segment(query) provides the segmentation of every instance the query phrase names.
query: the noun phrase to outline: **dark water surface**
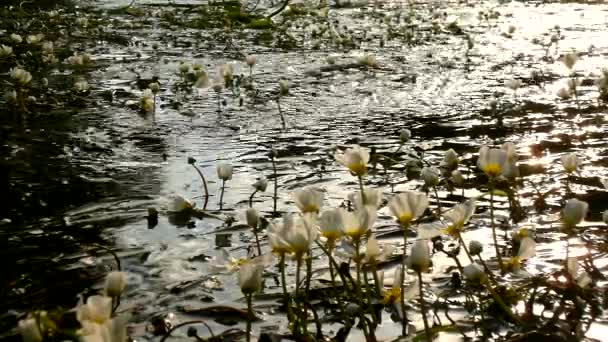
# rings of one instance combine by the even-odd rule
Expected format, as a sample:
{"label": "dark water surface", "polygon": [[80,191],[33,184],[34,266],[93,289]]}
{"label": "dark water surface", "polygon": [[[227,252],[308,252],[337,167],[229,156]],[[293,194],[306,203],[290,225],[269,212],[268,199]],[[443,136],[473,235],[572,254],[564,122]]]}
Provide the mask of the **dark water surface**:
{"label": "dark water surface", "polygon": [[[248,32],[228,48],[219,30],[195,30],[165,23],[161,11],[182,11],[180,7],[141,6],[149,15],[140,17],[108,13],[107,29],[122,40],[79,43],[96,61],[88,79],[93,88],[87,108],[73,108],[30,123],[25,131],[4,125],[1,130],[4,179],[0,255],[10,267],[1,273],[3,329],[9,333],[17,314],[38,307],[73,306],[84,287],[99,288],[99,280],[112,264],[112,259],[98,244],[112,247],[121,258],[130,283],[121,308],[134,314],[132,336],[143,339],[153,339],[148,323],[160,316],[174,324],[200,316],[187,314],[186,310],[218,305],[245,307],[234,274],[214,274],[209,260],[218,254],[217,243],[228,233],[230,255],[244,258],[253,239],[247,230],[226,227],[224,219],[241,214],[257,177],[272,175],[269,148],[278,149],[279,211],[295,212],[288,193],[310,184],[324,188],[327,208],[339,206],[358,185],[332,158],[335,148],[357,143],[388,154],[397,149],[399,129],[410,128],[413,138],[403,149],[424,151],[426,161],[438,166],[445,150],[453,147],[463,160],[462,172],[468,177],[466,197],[478,196],[483,181],[474,165],[479,146],[511,141],[517,145],[524,181],[518,192],[527,214],[517,226],[536,231],[537,255],[524,266],[531,275],[560,267],[566,247],[557,228],[564,195],[564,178],[559,160],[563,153],[577,152],[583,161],[582,171],[569,184],[576,196],[591,203],[585,233],[571,241],[571,257],[592,252],[601,271],[606,271],[606,225],[600,221],[608,196],[600,181],[608,176],[605,107],[597,107],[597,91],[592,81],[607,67],[608,41],[606,37],[608,6],[579,4],[495,3],[468,4],[442,3],[437,8],[443,29],[434,35],[430,31],[431,4],[417,4],[418,44],[386,39],[386,20],[369,9],[331,9],[329,16],[364,38],[361,50],[343,52],[320,40],[321,50],[313,49],[316,41],[309,39],[312,28],[291,28],[293,36],[303,41],[296,50],[254,45],[255,33]],[[213,78],[220,64],[233,63],[235,74],[249,74],[240,52],[258,56],[254,74],[256,93],[243,91],[243,105],[227,90],[221,95],[227,102],[219,114],[212,89],[195,90],[192,95],[174,94],[170,87],[180,80],[176,72],[180,61],[201,63]],[[217,218],[179,222],[166,214],[168,196],[179,193],[202,205],[201,179],[186,161],[193,156],[210,182],[210,208]],[[138,73],[144,78],[159,75],[161,87],[155,121],[141,116],[124,104],[128,100],[138,100],[141,91],[134,85]],[[567,71],[557,57],[575,48],[582,55],[574,70],[583,82],[579,89],[582,113],[577,115],[575,101],[559,101],[555,92],[567,82]],[[486,242],[485,258],[492,258],[488,203],[481,200],[471,228],[464,236]],[[255,302],[264,320],[254,324],[254,332],[286,327],[274,297]],[[218,161],[228,161],[236,167],[233,179],[227,183],[224,211],[217,211],[219,188],[215,167]],[[352,63],[362,52],[376,55],[378,69],[361,67],[323,72],[328,56],[335,56],[336,64]],[[425,275],[426,284],[439,293],[453,263],[436,254],[432,273]],[[290,129],[282,131],[274,96],[279,78],[290,80],[290,94],[280,102]],[[390,171],[395,192],[421,188],[422,181],[409,178],[396,167]],[[466,63],[466,39],[445,29],[450,18],[458,18],[458,25],[476,41]],[[378,234],[397,229],[386,206],[379,211]],[[369,174],[367,183],[384,189],[385,198],[391,198],[391,187],[382,172]],[[255,198],[254,207],[269,215],[272,209],[271,188]],[[535,37],[547,42],[558,24],[563,38],[549,51],[531,42]],[[386,318],[377,335],[383,339],[397,335],[400,327]],[[150,230],[144,217],[151,206],[161,210],[159,224]],[[488,22],[477,20],[478,11],[493,7],[503,15]],[[543,212],[532,207],[537,194],[531,183],[542,193],[549,193]],[[383,2],[378,12],[394,15],[406,4]],[[587,334],[602,341],[606,321],[604,316]],[[515,95],[503,83],[511,77],[524,83]],[[462,198],[440,191],[444,209]],[[266,279],[266,293],[279,293],[281,286],[270,277]],[[96,7],[105,10],[125,4],[119,1],[98,1]],[[497,214],[500,221],[508,221],[508,206],[502,201]],[[380,240],[399,246],[399,235],[388,234]],[[216,333],[231,326],[207,319]],[[532,70],[542,71],[544,81],[539,84],[531,77]],[[498,102],[498,116],[487,108],[495,97]],[[509,38],[505,34],[511,25],[516,28]]]}

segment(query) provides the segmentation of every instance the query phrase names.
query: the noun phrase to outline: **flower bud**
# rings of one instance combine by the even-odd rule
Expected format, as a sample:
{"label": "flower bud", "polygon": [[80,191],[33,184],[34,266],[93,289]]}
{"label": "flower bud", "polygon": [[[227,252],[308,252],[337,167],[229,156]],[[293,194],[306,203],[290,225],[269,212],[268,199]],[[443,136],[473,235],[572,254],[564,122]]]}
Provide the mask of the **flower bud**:
{"label": "flower bud", "polygon": [[453,170],[451,174],[451,179],[454,184],[460,187],[462,187],[464,184],[464,178],[462,174],[459,170]]}
{"label": "flower bud", "polygon": [[406,263],[409,268],[417,272],[426,272],[430,265],[430,252],[427,240],[417,240],[414,244],[411,249],[410,254],[407,258]]}
{"label": "flower bud", "polygon": [[104,289],[107,296],[112,297],[120,297],[125,288],[127,284],[126,273],[118,271],[114,271],[109,273],[106,277],[105,287]]}
{"label": "flower bud", "polygon": [[254,208],[248,208],[245,213],[247,224],[254,229],[256,229],[258,225],[259,220],[259,216],[258,211]]}
{"label": "flower bud", "polygon": [[150,90],[151,90],[153,94],[158,94],[160,90],[160,87],[158,83],[157,82],[153,82],[148,85],[148,86]]}
{"label": "flower bud", "polygon": [[606,223],[608,226],[608,210],[607,210],[603,212],[602,218],[605,224]]}
{"label": "flower bud", "polygon": [[575,153],[571,153],[562,156],[561,159],[562,164],[564,169],[566,173],[572,173],[578,171],[580,164],[580,162],[578,157]]}
{"label": "flower bud", "polygon": [[226,163],[218,163],[217,168],[217,172],[218,178],[224,181],[231,180],[232,178],[233,171],[233,167],[230,165]]}
{"label": "flower bud", "polygon": [[469,281],[476,283],[482,282],[486,277],[486,275],[482,267],[477,264],[468,264],[470,265],[464,267],[463,270],[463,274],[465,278]]}
{"label": "flower bud", "polygon": [[261,289],[263,270],[263,265],[257,264],[251,262],[247,262],[240,267],[237,277],[239,285],[243,294],[252,294],[259,291]]}
{"label": "flower bud", "polygon": [[424,167],[421,172],[421,177],[425,183],[425,185],[429,187],[433,187],[437,185],[439,181],[439,173],[435,168],[431,167]]}
{"label": "flower bud", "polygon": [[407,129],[402,129],[399,133],[400,140],[403,144],[404,143],[410,140],[411,136],[411,131]]}
{"label": "flower bud", "polygon": [[18,321],[18,330],[21,335],[24,342],[42,342],[43,338],[39,328],[39,325],[35,318],[28,316],[28,318]]}
{"label": "flower bud", "polygon": [[483,245],[478,241],[474,240],[470,242],[468,247],[469,249],[469,253],[473,256],[475,256],[481,254],[483,250]]}
{"label": "flower bud", "polygon": [[442,160],[441,166],[446,168],[449,170],[455,169],[458,165],[459,161],[457,153],[452,149],[450,149],[445,152],[443,162]]}
{"label": "flower bud", "polygon": [[588,209],[588,203],[581,201],[577,199],[571,199],[566,202],[563,211],[563,221],[567,229],[568,228],[573,228],[582,221],[585,217],[587,213]]}
{"label": "flower bud", "polygon": [[286,80],[280,80],[279,83],[280,94],[281,96],[285,96],[289,94],[290,86],[289,82]]}
{"label": "flower bud", "polygon": [[246,62],[249,67],[253,67],[257,62],[257,58],[256,57],[252,55],[248,55],[247,57],[246,55]]}
{"label": "flower bud", "polygon": [[253,186],[257,192],[258,191],[262,192],[266,191],[268,184],[266,178],[262,177],[253,184]]}

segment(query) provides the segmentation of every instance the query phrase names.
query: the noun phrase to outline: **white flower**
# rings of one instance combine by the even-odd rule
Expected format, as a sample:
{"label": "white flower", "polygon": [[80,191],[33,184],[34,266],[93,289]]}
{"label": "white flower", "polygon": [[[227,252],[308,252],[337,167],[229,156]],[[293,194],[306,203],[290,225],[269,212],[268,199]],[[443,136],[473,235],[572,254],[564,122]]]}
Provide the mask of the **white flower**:
{"label": "white flower", "polygon": [[465,181],[463,176],[462,173],[458,170],[453,170],[451,174],[451,179],[454,184],[461,187],[463,186]]}
{"label": "white flower", "polygon": [[579,169],[580,165],[580,161],[578,157],[575,153],[570,153],[561,156],[561,161],[564,169],[566,173],[570,173],[577,172]]}
{"label": "white flower", "polygon": [[104,296],[95,295],[87,298],[85,305],[81,302],[76,311],[77,318],[79,322],[90,321],[99,324],[103,324],[110,319],[112,311],[112,298]]}
{"label": "white flower", "polygon": [[469,220],[475,212],[476,204],[475,199],[470,199],[464,203],[458,204],[442,215],[451,223],[448,229],[448,233],[457,234],[461,232],[465,225]]}
{"label": "white flower", "polygon": [[607,210],[603,212],[602,217],[603,222],[608,225],[608,210]]}
{"label": "white flower", "polygon": [[355,241],[359,241],[363,235],[365,235],[375,222],[377,215],[376,209],[369,206],[364,206],[366,207],[358,209],[353,212],[349,212],[343,209],[338,209],[341,211],[344,234]]}
{"label": "white flower", "polygon": [[224,181],[231,180],[232,178],[233,171],[233,167],[229,164],[225,163],[218,163],[217,166],[217,172],[218,178]]}
{"label": "white flower", "polygon": [[35,45],[35,44],[39,44],[44,38],[44,34],[38,34],[36,35],[28,35],[26,38],[27,43]]}
{"label": "white flower", "polygon": [[260,179],[253,183],[253,187],[254,187],[256,191],[265,192],[267,188],[268,184],[268,182],[265,177],[260,178]]}
{"label": "white flower", "polygon": [[22,336],[23,342],[42,342],[43,338],[40,330],[39,325],[36,319],[30,315],[25,319],[18,321],[18,330],[21,336]]}
{"label": "white flower", "polygon": [[16,43],[21,43],[22,41],[22,37],[20,35],[16,34],[15,35],[14,33],[10,35],[11,40]]}
{"label": "white flower", "polygon": [[577,225],[586,217],[588,209],[588,203],[581,201],[577,199],[569,199],[566,203],[563,209],[563,221],[566,229],[574,228]]}
{"label": "white flower", "polygon": [[376,264],[384,260],[393,253],[394,249],[393,245],[386,245],[381,249],[377,240],[372,234],[367,242],[365,255],[363,261],[364,264]]}
{"label": "white flower", "polygon": [[0,45],[0,58],[4,58],[9,57],[13,54],[13,50],[12,47],[4,45]]}
{"label": "white flower", "polygon": [[415,219],[422,215],[428,206],[429,202],[427,197],[424,193],[414,192],[406,192],[394,196],[389,202],[388,205],[392,213],[397,219],[398,222],[402,225],[408,225]]}
{"label": "white flower", "polygon": [[430,265],[430,250],[428,244],[428,240],[417,240],[413,245],[409,254],[406,260],[406,263],[409,268],[417,272],[426,272]]}
{"label": "white flower", "polygon": [[399,137],[401,142],[404,143],[410,140],[411,136],[411,131],[408,129],[402,129],[399,133]]}
{"label": "white flower", "polygon": [[280,80],[279,83],[280,96],[284,96],[288,95],[290,88],[290,83],[286,80]]}
{"label": "white flower", "polygon": [[319,225],[320,235],[322,236],[332,243],[339,239],[343,234],[343,230],[342,215],[340,209],[331,209],[323,212],[320,216],[318,224]]}
{"label": "white flower", "polygon": [[15,103],[17,100],[17,92],[14,90],[9,90],[11,91],[7,91],[4,96],[5,100],[9,103]]}
{"label": "white flower", "polygon": [[518,79],[512,78],[504,81],[506,82],[504,83],[505,87],[506,87],[514,91],[516,91],[521,87],[522,83],[522,81]]}
{"label": "white flower", "polygon": [[572,69],[578,60],[579,58],[578,54],[574,51],[568,53],[563,56],[561,60],[566,67],[571,70],[573,70]]}
{"label": "white flower", "polygon": [[490,177],[496,177],[500,176],[504,169],[507,161],[508,157],[507,151],[500,149],[491,149],[486,146],[480,147],[479,154],[478,165],[480,169]]}
{"label": "white flower", "polygon": [[32,79],[32,75],[27,71],[23,69],[15,67],[10,70],[10,74],[13,79],[22,86],[27,85]]}
{"label": "white flower", "polygon": [[362,55],[357,58],[357,62],[362,65],[369,67],[376,67],[379,65],[375,56],[371,54],[364,54],[366,55]]}
{"label": "white flower", "polygon": [[533,238],[528,237],[524,237],[520,242],[520,246],[517,255],[511,258],[507,267],[511,270],[515,271],[519,270],[521,266],[521,262],[532,257],[536,254],[536,243]]}
{"label": "white flower", "polygon": [[355,208],[361,208],[365,205],[371,206],[375,208],[378,208],[382,201],[382,190],[378,189],[370,188],[364,188],[365,200],[365,204],[363,203],[363,199],[360,192],[355,192],[348,195],[349,200],[354,204]]}
{"label": "white flower", "polygon": [[294,253],[297,259],[299,258],[309,250],[312,243],[316,238],[317,234],[317,226],[313,217],[309,215],[306,215],[302,217],[294,217],[291,222],[291,225],[285,227],[284,235],[284,239],[289,246],[289,252]]}
{"label": "white flower", "polygon": [[476,283],[482,282],[482,281],[486,279],[486,274],[483,268],[479,265],[475,263],[467,265],[463,269],[463,274],[465,278],[469,281]]}
{"label": "white flower", "polygon": [[86,92],[91,88],[86,80],[80,80],[76,82],[75,82],[73,90],[74,89],[77,93],[81,93]]}
{"label": "white flower", "polygon": [[113,271],[106,276],[106,280],[104,288],[106,295],[110,297],[120,297],[125,288],[127,284],[127,278],[124,272],[117,271]]}
{"label": "white flower", "polygon": [[219,254],[212,259],[209,264],[210,270],[213,272],[223,272],[232,273],[238,271],[244,264],[249,263],[266,267],[272,264],[273,259],[271,254],[266,254],[258,256],[252,259],[246,258],[236,258],[230,255],[226,250],[222,248]]}
{"label": "white flower", "polygon": [[242,292],[245,294],[252,294],[259,291],[261,289],[263,270],[264,267],[261,265],[250,263],[246,263],[241,266],[238,275],[238,282]]}
{"label": "white flower", "polygon": [[285,233],[293,223],[293,215],[285,215],[281,223],[271,222],[268,229],[268,236],[269,244],[273,252],[279,254],[289,253],[291,248],[289,244],[285,239]]}
{"label": "white flower", "polygon": [[232,81],[233,77],[233,68],[232,64],[223,64],[220,68],[219,74],[221,75],[224,80],[225,84],[227,85]]}
{"label": "white flower", "polygon": [[258,225],[259,221],[259,215],[258,211],[254,208],[249,208],[245,211],[245,215],[246,219],[248,225],[254,229],[256,229]]}
{"label": "white flower", "polygon": [[177,213],[192,210],[194,206],[191,202],[182,196],[180,195],[172,195],[169,200],[168,211],[171,212]]}
{"label": "white flower", "polygon": [[367,163],[369,162],[370,156],[368,149],[356,145],[348,149],[343,152],[336,152],[334,156],[337,162],[346,167],[354,174],[359,177],[365,175],[367,171]]}
{"label": "white flower", "polygon": [[459,161],[459,159],[457,154],[454,149],[450,149],[445,152],[444,157],[441,163],[440,166],[449,170],[452,170],[458,167]]}
{"label": "white flower", "polygon": [[256,63],[257,62],[257,58],[256,57],[252,55],[247,55],[245,59],[246,63],[249,67],[253,67]]}
{"label": "white flower", "polygon": [[319,212],[323,205],[323,193],[320,189],[313,187],[308,187],[303,189],[295,191],[290,195],[294,201],[296,206],[300,209],[302,213],[315,213]]}
{"label": "white flower", "polygon": [[557,93],[557,96],[563,100],[565,100],[569,99],[572,95],[569,89],[570,88],[567,88],[563,87],[559,89]]}
{"label": "white flower", "polygon": [[439,181],[439,172],[436,168],[432,167],[424,167],[421,172],[421,177],[427,187],[433,187],[437,185]]}
{"label": "white flower", "polygon": [[159,83],[155,82],[153,82],[149,84],[148,87],[151,91],[154,94],[158,94],[160,91],[160,87]]}

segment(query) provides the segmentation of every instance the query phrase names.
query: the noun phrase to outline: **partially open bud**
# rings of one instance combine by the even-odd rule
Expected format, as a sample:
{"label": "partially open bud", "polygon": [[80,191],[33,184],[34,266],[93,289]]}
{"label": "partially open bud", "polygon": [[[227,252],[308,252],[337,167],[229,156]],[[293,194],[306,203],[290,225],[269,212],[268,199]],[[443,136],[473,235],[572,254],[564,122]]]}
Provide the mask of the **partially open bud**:
{"label": "partially open bud", "polygon": [[263,265],[258,264],[250,262],[247,262],[240,267],[239,272],[237,276],[239,285],[243,294],[252,294],[259,291],[261,289],[263,270]]}
{"label": "partially open bud", "polygon": [[245,214],[247,222],[248,225],[254,229],[256,229],[258,225],[259,221],[259,216],[258,211],[254,208],[250,208],[246,210]]}
{"label": "partially open bud", "polygon": [[566,202],[563,211],[563,221],[566,229],[573,228],[582,221],[585,217],[587,213],[588,209],[588,203],[581,201],[577,199],[571,199]]}
{"label": "partially open bud", "polygon": [[479,283],[485,280],[486,279],[486,275],[482,267],[477,264],[471,264],[469,265],[464,267],[463,270],[463,274],[465,278],[466,279],[471,282],[475,283]]}
{"label": "partially open bud", "polygon": [[268,183],[266,179],[267,178],[260,178],[260,179],[256,181],[253,185],[253,186],[257,192],[258,191],[262,192],[266,191]]}
{"label": "partially open bud", "polygon": [[469,249],[469,253],[473,256],[475,256],[481,254],[483,250],[483,245],[478,241],[474,240],[470,242],[468,247]]}
{"label": "partially open bud", "polygon": [[407,129],[402,129],[399,134],[400,140],[403,144],[404,143],[410,140],[411,136],[411,131]]}
{"label": "partially open bud", "polygon": [[28,316],[28,318],[18,321],[18,330],[21,335],[24,342],[42,342],[43,338],[39,328],[39,325],[35,318]]}
{"label": "partially open bud", "polygon": [[231,180],[232,178],[233,171],[233,167],[230,165],[226,163],[219,163],[217,166],[217,172],[218,178],[224,181]]}
{"label": "partially open bud", "polygon": [[406,263],[409,268],[417,272],[426,272],[430,265],[430,252],[427,240],[417,240],[412,247],[409,255],[406,260]]}
{"label": "partially open bud", "polygon": [[112,297],[120,297],[125,288],[127,284],[126,273],[118,271],[113,271],[106,276],[106,280],[104,289],[107,296]]}

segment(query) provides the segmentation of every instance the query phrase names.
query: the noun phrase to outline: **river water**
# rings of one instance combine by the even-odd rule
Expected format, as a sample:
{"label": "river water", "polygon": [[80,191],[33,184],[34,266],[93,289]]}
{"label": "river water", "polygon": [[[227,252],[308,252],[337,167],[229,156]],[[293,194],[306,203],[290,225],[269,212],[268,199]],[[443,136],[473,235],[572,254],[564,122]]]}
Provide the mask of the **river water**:
{"label": "river water", "polygon": [[[261,176],[272,177],[270,148],[278,150],[279,212],[295,212],[289,193],[310,184],[324,189],[326,207],[338,207],[357,186],[356,180],[332,159],[335,150],[356,143],[390,154],[399,146],[398,132],[405,128],[412,130],[412,138],[403,151],[424,151],[426,161],[438,166],[444,151],[452,147],[461,156],[463,173],[467,176],[466,197],[480,195],[475,157],[480,145],[512,142],[517,145],[524,182],[518,192],[527,214],[517,226],[535,230],[538,244],[537,255],[524,266],[532,274],[559,268],[566,252],[557,227],[566,183],[559,160],[564,153],[577,152],[582,158],[582,170],[569,184],[576,196],[591,202],[584,234],[571,241],[571,256],[592,252],[599,270],[606,271],[606,229],[600,218],[608,195],[599,181],[607,177],[605,108],[596,106],[597,89],[592,83],[606,66],[608,7],[600,4],[480,3],[417,3],[414,22],[420,32],[414,45],[386,38],[386,14],[407,13],[407,4],[383,1],[378,9],[332,8],[328,16],[363,40],[360,50],[337,49],[327,41],[310,39],[312,27],[290,27],[299,47],[287,49],[257,44],[251,31],[228,45],[220,30],[195,30],[165,23],[161,11],[182,11],[159,1],[136,1],[148,14],[140,17],[108,13],[107,29],[126,40],[78,43],[93,56],[95,67],[90,73],[93,101],[86,109],[70,108],[71,116],[59,121],[37,120],[22,134],[7,134],[8,198],[2,228],[4,258],[18,265],[4,276],[5,327],[8,332],[16,314],[36,307],[75,304],[76,294],[86,287],[100,288],[99,278],[112,264],[112,258],[97,245],[107,245],[116,250],[130,281],[121,309],[133,314],[131,334],[138,339],[153,339],[149,324],[157,316],[175,324],[198,316],[186,314],[187,309],[218,305],[243,308],[244,304],[234,275],[214,274],[209,265],[222,244],[235,257],[245,257],[252,238],[246,230],[227,227],[224,220],[245,210],[253,182]],[[222,63],[233,63],[236,74],[249,74],[240,53],[257,55],[253,76],[257,93],[242,93],[243,104],[227,90],[221,96],[226,102],[219,114],[215,95],[211,89],[195,90],[192,95],[175,94],[170,87],[180,80],[176,71],[180,61],[201,63],[212,77]],[[178,222],[165,213],[168,195],[180,194],[202,206],[201,180],[186,160],[192,156],[209,181],[211,213],[217,217]],[[141,92],[133,83],[137,76],[159,75],[161,87],[154,120],[140,116],[124,102],[137,99]],[[577,114],[575,101],[560,101],[555,93],[567,83],[567,70],[557,57],[575,48],[582,56],[574,68],[582,81],[578,96],[584,110]],[[382,172],[369,174],[367,184],[383,188],[386,200],[395,192],[420,189],[422,182],[392,168],[390,188]],[[463,236],[487,243],[485,257],[492,258],[488,203],[480,201],[471,229]],[[254,325],[254,332],[287,328],[274,301],[255,302],[264,319]],[[227,182],[224,210],[218,211],[219,185],[215,167],[220,160],[234,164],[234,178]],[[440,291],[452,262],[436,255],[432,273],[424,276],[430,289]],[[351,63],[363,53],[374,54],[378,68],[349,68],[326,71],[328,55],[334,56],[337,65]],[[274,96],[281,78],[291,82],[290,94],[280,101],[289,128],[283,132]],[[472,37],[475,43],[466,62],[467,43],[463,36],[449,32],[444,24],[453,20]],[[397,229],[386,206],[379,211],[378,235]],[[269,216],[272,210],[271,190],[255,196],[254,206]],[[400,328],[388,319],[379,329],[378,338],[394,337]],[[548,41],[558,25],[561,36],[558,45],[546,50],[532,40]],[[162,211],[158,225],[150,229],[144,217],[151,206]],[[532,206],[537,194],[531,183],[542,193],[547,193],[545,210],[539,212]],[[497,19],[478,20],[478,12],[492,7],[501,14]],[[602,340],[605,317],[590,329],[588,336]],[[440,190],[443,208],[459,202],[459,197]],[[130,1],[97,1],[98,9],[109,10]],[[524,83],[515,94],[503,84],[513,77]],[[429,23],[434,10],[443,28],[434,34]],[[270,278],[266,279],[267,293],[280,293],[280,285]],[[208,322],[216,333],[231,327],[210,318]],[[508,221],[507,205],[502,201],[497,214],[500,221]],[[398,235],[387,234],[380,241],[400,246]],[[532,70],[542,71],[543,82],[534,82]],[[498,115],[487,109],[494,98],[498,103]]]}

